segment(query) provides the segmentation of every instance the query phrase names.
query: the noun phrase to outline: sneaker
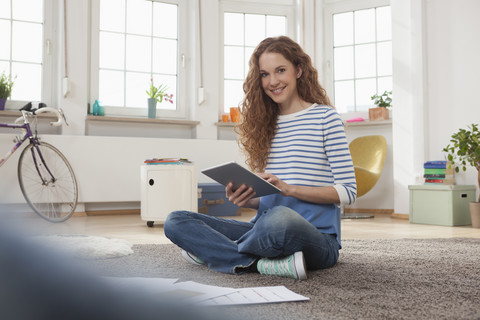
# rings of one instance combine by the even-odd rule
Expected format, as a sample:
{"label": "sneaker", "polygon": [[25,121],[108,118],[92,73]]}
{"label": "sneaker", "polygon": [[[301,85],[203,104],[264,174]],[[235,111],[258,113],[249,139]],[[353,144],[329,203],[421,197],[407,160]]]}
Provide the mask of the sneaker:
{"label": "sneaker", "polygon": [[307,276],[305,266],[305,262],[303,252],[299,251],[291,255],[286,257],[280,258],[261,258],[257,263],[257,269],[260,274],[273,275],[284,277],[293,278],[299,280],[303,280],[307,279]]}
{"label": "sneaker", "polygon": [[188,252],[182,249],[181,253],[185,260],[192,264],[197,265],[204,265],[205,263],[200,259],[191,253]]}

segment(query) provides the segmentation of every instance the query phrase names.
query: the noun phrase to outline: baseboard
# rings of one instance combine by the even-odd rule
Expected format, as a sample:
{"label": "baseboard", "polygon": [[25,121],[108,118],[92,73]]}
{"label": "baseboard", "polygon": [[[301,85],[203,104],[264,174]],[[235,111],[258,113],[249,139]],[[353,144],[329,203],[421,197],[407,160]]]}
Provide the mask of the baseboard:
{"label": "baseboard", "polygon": [[95,216],[114,215],[140,215],[140,209],[126,209],[124,210],[101,210],[87,211],[86,214],[88,216]]}
{"label": "baseboard", "polygon": [[398,219],[409,220],[409,214],[404,214],[392,213],[392,218]]}
{"label": "baseboard", "polygon": [[392,215],[394,211],[393,209],[376,209],[356,208],[345,208],[345,213],[361,213],[372,214],[376,215],[379,214],[383,214]]}

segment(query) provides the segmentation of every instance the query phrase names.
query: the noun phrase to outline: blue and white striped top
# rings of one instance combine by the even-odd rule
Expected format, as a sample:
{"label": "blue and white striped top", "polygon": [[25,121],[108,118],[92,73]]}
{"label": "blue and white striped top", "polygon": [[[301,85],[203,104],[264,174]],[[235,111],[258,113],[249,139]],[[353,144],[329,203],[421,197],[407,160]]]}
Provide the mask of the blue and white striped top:
{"label": "blue and white striped top", "polygon": [[[357,193],[355,175],[342,120],[336,110],[328,106],[315,104],[310,107],[294,114],[278,116],[277,129],[272,144],[265,171],[273,174],[288,184],[314,187],[325,186],[333,186],[339,194],[340,203],[351,204],[355,201]],[[281,204],[296,211],[324,233],[337,234],[337,239],[340,244],[340,218],[339,209],[335,204],[323,205],[306,202],[295,198],[278,195],[273,195],[260,198],[259,212]]]}

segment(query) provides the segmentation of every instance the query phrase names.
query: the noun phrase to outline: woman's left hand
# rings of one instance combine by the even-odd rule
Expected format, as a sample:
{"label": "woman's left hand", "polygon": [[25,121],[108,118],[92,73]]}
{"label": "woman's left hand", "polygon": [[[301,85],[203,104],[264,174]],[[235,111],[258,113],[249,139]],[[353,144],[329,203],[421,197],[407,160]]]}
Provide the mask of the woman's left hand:
{"label": "woman's left hand", "polygon": [[281,194],[285,196],[288,196],[289,185],[282,180],[280,179],[276,176],[270,173],[264,173],[257,173],[257,175],[264,179],[268,182],[272,184],[281,190]]}

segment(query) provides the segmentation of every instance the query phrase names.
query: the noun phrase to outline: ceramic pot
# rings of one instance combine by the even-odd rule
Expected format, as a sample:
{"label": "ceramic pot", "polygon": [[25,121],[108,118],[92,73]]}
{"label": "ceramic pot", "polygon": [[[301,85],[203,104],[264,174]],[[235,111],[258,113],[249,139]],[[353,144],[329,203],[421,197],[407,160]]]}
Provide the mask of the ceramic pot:
{"label": "ceramic pot", "polygon": [[148,98],[148,118],[155,119],[156,117],[156,104],[157,102],[155,98]]}
{"label": "ceramic pot", "polygon": [[471,217],[472,227],[476,228],[480,228],[480,202],[470,202],[469,205],[470,213]]}
{"label": "ceramic pot", "polygon": [[8,99],[2,99],[4,98],[0,99],[0,110],[4,110],[5,108],[6,100]]}

